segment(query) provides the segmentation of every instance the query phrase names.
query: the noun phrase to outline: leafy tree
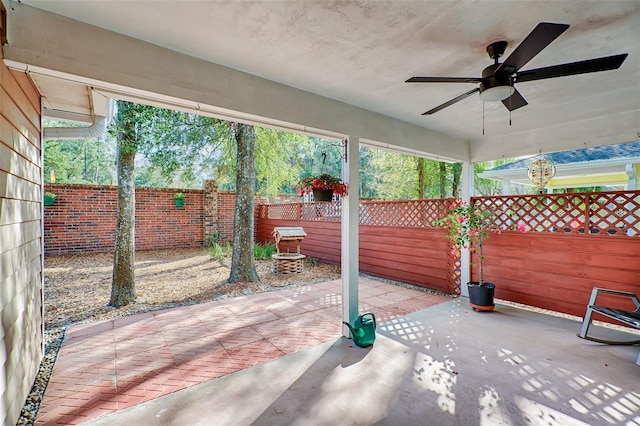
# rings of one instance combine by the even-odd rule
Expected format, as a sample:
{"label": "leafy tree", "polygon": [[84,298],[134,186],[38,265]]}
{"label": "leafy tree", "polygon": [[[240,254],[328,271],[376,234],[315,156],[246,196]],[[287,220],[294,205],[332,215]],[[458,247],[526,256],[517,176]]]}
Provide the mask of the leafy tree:
{"label": "leafy tree", "polygon": [[[47,140],[44,144],[44,182],[103,184],[113,184],[115,175],[114,161],[115,151],[115,142],[107,136],[96,139],[56,140]],[[57,122],[46,120],[45,127],[59,127],[63,125],[67,127],[76,127],[75,123]]]}
{"label": "leafy tree", "polygon": [[513,161],[509,159],[502,159],[489,162],[482,162],[474,163],[474,183],[475,193],[482,196],[493,196],[502,194],[502,183],[499,181],[479,177],[479,174],[487,170]]}
{"label": "leafy tree", "polygon": [[259,193],[269,196],[274,196],[283,191],[292,192],[299,179],[303,168],[299,162],[297,157],[307,150],[310,144],[310,138],[304,135],[257,127],[255,128],[256,146],[255,158],[256,164],[256,181]]}

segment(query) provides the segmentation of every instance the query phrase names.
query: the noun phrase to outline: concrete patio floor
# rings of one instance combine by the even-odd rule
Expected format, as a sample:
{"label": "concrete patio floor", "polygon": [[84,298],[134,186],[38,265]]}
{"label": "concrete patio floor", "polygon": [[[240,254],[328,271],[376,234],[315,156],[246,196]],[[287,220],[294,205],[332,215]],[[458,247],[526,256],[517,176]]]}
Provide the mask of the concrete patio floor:
{"label": "concrete patio floor", "polygon": [[[427,425],[640,425],[640,368],[635,363],[639,347],[602,345],[576,338],[580,323],[574,319],[543,314],[507,305],[498,305],[494,313],[478,313],[471,310],[463,297],[390,320],[379,326],[375,346],[366,349],[358,348],[345,338],[333,338],[320,345],[158,398],[92,421],[90,425]],[[595,327],[603,337],[620,332],[602,327]]]}
{"label": "concrete patio floor", "polygon": [[[240,297],[222,299],[206,303],[134,315],[97,323],[69,326],[35,422],[39,425],[79,424],[166,395],[308,348],[320,345],[341,335],[341,281],[327,282]],[[450,299],[445,297],[361,277],[359,281],[360,312],[373,311],[381,323]],[[116,420],[113,424],[123,424]]]}

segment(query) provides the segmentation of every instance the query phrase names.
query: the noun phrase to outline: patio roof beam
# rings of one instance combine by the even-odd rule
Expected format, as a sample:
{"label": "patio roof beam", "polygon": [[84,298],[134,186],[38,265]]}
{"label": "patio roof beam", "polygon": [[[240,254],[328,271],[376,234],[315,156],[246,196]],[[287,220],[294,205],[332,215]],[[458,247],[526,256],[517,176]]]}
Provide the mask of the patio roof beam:
{"label": "patio roof beam", "polygon": [[449,159],[467,160],[469,156],[468,142],[445,134],[355,106],[339,100],[328,98],[174,51],[15,2],[9,13],[9,44],[4,46],[4,58],[14,66],[37,67],[117,86],[122,90],[140,90],[204,105],[210,105],[238,116],[237,121],[247,122],[256,117],[267,125],[272,121],[275,126],[290,123],[294,128],[300,126],[326,130],[339,135],[357,135],[368,140],[389,144]]}

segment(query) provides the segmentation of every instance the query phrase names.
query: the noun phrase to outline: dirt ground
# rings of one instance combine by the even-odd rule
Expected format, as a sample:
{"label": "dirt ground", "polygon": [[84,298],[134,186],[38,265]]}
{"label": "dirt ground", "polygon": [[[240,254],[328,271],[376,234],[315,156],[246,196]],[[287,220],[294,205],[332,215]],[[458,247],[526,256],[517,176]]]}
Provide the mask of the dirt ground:
{"label": "dirt ground", "polygon": [[177,306],[204,302],[219,298],[272,290],[288,286],[301,285],[340,278],[340,267],[306,261],[301,274],[278,275],[273,273],[273,260],[256,260],[256,268],[260,278],[260,282],[228,284],[230,259],[219,261],[211,259],[203,248],[180,249],[136,252],[135,273],[137,300],[134,304],[118,309],[106,306],[110,298],[113,261],[113,253],[66,256],[45,256],[45,323],[47,329],[62,327],[78,322],[102,320],[137,313]]}

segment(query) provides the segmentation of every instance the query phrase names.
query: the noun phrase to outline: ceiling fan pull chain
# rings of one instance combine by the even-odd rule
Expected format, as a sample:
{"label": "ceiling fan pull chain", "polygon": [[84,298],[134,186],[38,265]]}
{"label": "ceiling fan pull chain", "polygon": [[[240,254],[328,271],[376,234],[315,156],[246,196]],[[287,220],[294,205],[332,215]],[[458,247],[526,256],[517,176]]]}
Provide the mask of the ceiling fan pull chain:
{"label": "ceiling fan pull chain", "polygon": [[485,133],[485,102],[482,102],[483,107],[482,110],[483,115],[482,116],[482,134],[484,137]]}

